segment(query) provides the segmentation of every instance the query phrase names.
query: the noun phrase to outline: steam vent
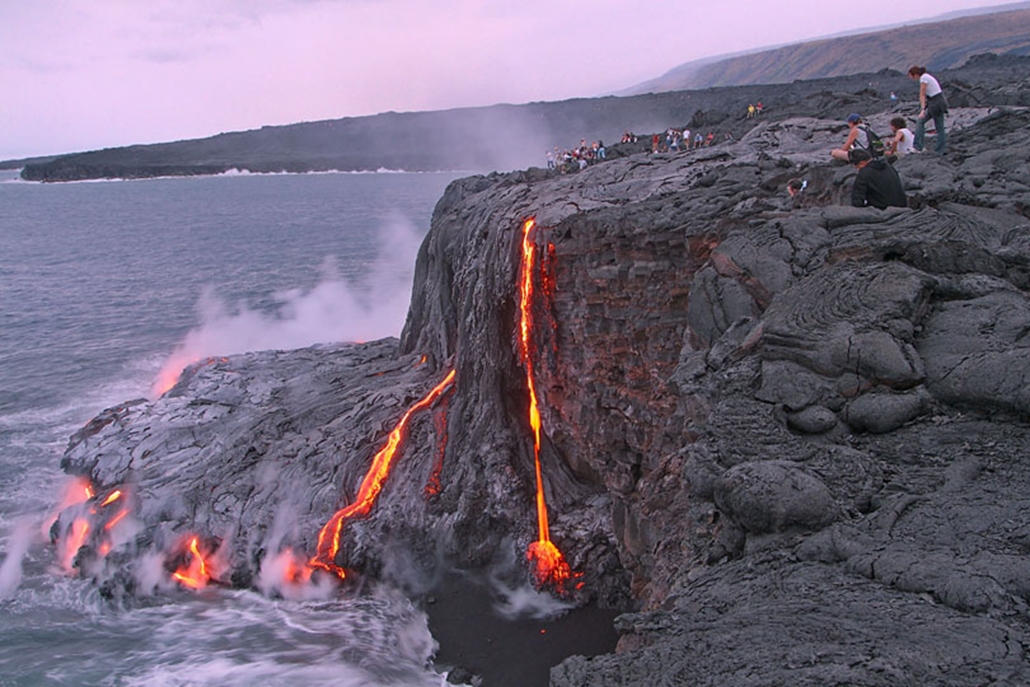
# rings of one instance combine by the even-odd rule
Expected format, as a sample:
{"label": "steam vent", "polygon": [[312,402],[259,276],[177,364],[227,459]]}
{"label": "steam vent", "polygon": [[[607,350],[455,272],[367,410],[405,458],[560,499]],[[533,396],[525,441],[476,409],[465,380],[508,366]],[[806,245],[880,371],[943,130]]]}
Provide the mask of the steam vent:
{"label": "steam vent", "polygon": [[[279,595],[323,578],[348,589],[355,579],[394,580],[399,569],[489,571],[577,605],[617,609],[618,651],[590,658],[571,656],[550,670],[552,685],[1030,685],[1030,108],[1029,68],[981,67],[982,84],[952,87],[947,156],[918,153],[896,161],[911,207],[884,211],[847,206],[855,168],[832,164],[828,152],[845,138],[843,115],[859,108],[878,131],[887,132],[891,103],[876,94],[817,93],[777,110],[775,102],[739,136],[699,150],[656,155],[614,145],[610,160],[564,176],[538,169],[455,180],[439,201],[418,258],[408,319],[400,339],[253,353],[195,363],[157,401],[136,400],[102,412],[72,438],[61,467],[82,481],[50,530],[68,571],[93,579],[105,594],[127,600],[162,586],[182,594],[203,586],[253,587]],[[808,181],[801,207],[793,207],[784,189],[792,177]],[[157,558],[166,574],[159,583],[140,574],[141,561]],[[897,74],[898,92],[912,86]]]}

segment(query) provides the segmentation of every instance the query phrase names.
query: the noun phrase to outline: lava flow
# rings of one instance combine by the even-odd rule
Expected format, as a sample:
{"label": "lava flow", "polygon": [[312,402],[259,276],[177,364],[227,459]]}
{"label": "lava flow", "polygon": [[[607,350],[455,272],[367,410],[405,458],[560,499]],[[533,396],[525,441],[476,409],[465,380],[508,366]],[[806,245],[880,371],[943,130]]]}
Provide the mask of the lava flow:
{"label": "lava flow", "polygon": [[531,217],[523,224],[522,261],[520,272],[520,357],[525,367],[529,394],[529,421],[534,434],[534,451],[536,482],[536,499],[538,522],[538,539],[527,548],[527,559],[533,563],[537,586],[550,585],[563,592],[564,584],[571,576],[570,567],[559,550],[550,540],[547,509],[544,492],[540,458],[541,444],[541,421],[533,372],[534,348],[531,340],[533,331],[532,307],[534,294],[533,279],[537,247],[530,238],[535,225],[535,219]]}
{"label": "lava flow", "polygon": [[188,566],[181,567],[172,574],[173,578],[185,586],[195,590],[205,587],[210,578],[206,562],[199,550],[199,539],[196,535],[190,539],[188,547],[190,556],[190,561]]}
{"label": "lava flow", "polygon": [[453,382],[456,373],[453,369],[443,380],[418,402],[409,408],[389,435],[387,443],[374,457],[372,463],[359,488],[357,496],[352,503],[337,511],[323,527],[319,534],[316,553],[308,563],[309,567],[324,569],[344,579],[346,572],[335,562],[339,549],[343,522],[349,519],[367,515],[375,502],[392,467],[392,463],[410,418],[416,411],[429,407],[447,388]]}

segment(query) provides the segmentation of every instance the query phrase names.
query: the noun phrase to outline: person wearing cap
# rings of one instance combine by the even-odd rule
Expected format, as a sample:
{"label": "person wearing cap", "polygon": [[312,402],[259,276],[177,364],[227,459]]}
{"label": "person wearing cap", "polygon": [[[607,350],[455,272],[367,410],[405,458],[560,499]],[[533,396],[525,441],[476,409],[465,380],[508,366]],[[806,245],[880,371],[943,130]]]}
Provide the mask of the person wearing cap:
{"label": "person wearing cap", "polygon": [[854,147],[869,148],[868,135],[861,125],[862,119],[858,113],[850,113],[846,120],[850,128],[849,133],[844,143],[841,147],[831,151],[831,156],[835,159],[846,162],[849,161],[848,154]]}
{"label": "person wearing cap", "polygon": [[907,207],[908,203],[904,188],[899,176],[895,169],[882,158],[873,159],[867,150],[857,148],[850,151],[848,159],[858,170],[851,196],[851,204],[856,207],[875,207],[882,210],[888,207]]}

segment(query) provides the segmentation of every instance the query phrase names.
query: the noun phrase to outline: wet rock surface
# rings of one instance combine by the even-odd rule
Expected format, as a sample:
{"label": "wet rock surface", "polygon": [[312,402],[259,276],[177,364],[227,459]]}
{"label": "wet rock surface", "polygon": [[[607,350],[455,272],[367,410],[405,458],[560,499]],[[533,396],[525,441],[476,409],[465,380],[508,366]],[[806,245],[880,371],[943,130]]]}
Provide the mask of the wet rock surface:
{"label": "wet rock surface", "polygon": [[[131,403],[100,416],[73,438],[63,465],[68,472],[89,475],[102,491],[129,484],[140,529],[133,550],[157,550],[189,530],[219,541],[227,559],[225,582],[250,585],[267,557],[284,545],[311,552],[318,529],[348,499],[399,416],[454,368],[454,387],[412,420],[398,462],[370,516],[345,525],[341,565],[387,579],[399,569],[499,568],[525,580],[524,550],[536,536],[534,469],[526,376],[517,352],[518,291],[523,220],[535,215],[541,258],[533,362],[543,426],[542,466],[554,541],[583,578],[575,599],[636,611],[619,617],[617,654],[567,660],[550,671],[554,685],[915,685],[1024,684],[1030,680],[1028,610],[1030,595],[1030,427],[1027,423],[1030,328],[1030,110],[1011,105],[1030,91],[1026,76],[1008,83],[1004,103],[952,109],[948,156],[916,154],[896,162],[912,207],[885,211],[843,207],[855,171],[829,163],[828,151],[844,138],[839,122],[808,117],[765,120],[735,143],[672,155],[630,155],[564,177],[537,170],[456,180],[441,199],[419,257],[408,320],[400,340],[251,354],[199,364],[159,401]],[[115,552],[87,569],[106,585],[133,587],[133,557]],[[806,201],[794,209],[784,189],[794,176],[809,180]]]}

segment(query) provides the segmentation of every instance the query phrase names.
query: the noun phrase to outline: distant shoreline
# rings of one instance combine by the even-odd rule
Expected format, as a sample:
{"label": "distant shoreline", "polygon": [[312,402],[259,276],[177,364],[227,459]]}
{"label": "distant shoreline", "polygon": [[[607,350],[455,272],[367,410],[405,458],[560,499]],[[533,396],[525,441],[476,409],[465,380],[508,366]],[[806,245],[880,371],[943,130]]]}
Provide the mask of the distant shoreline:
{"label": "distant shoreline", "polygon": [[[276,172],[252,172],[248,170],[234,169],[215,174],[177,175],[137,177],[111,177],[79,179],[59,182],[53,182],[23,179],[20,175],[21,170],[13,168],[0,168],[0,183],[48,184],[55,183],[65,184],[134,182],[192,178],[231,178],[254,177],[299,176],[349,175],[366,175],[449,174],[460,176],[481,173],[473,170],[411,170],[381,168],[374,170],[323,170],[299,172],[280,171]],[[11,174],[10,178],[3,178],[6,172]]]}

